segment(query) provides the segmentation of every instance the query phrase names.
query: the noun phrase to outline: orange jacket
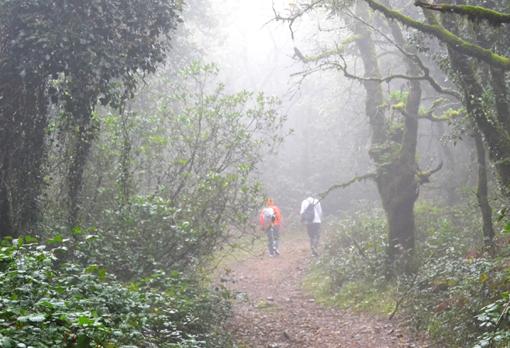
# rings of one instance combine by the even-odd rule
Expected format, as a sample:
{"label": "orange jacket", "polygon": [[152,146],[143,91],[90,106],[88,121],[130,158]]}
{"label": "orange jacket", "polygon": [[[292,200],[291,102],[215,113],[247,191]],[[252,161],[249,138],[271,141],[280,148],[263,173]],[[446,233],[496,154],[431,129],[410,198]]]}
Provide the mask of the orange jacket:
{"label": "orange jacket", "polygon": [[[275,225],[280,226],[281,222],[281,212],[279,208],[275,205],[269,205],[268,208],[272,208],[274,212],[275,216],[275,219],[273,223]],[[259,222],[262,227],[264,224],[264,219],[263,210],[262,210],[259,216]]]}

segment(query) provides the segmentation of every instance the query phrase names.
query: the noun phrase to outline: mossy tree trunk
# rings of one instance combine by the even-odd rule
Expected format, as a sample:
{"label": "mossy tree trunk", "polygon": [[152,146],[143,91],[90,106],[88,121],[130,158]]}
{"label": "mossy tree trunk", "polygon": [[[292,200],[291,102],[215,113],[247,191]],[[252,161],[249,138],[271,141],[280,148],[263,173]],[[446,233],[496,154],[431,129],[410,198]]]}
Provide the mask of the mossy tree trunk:
{"label": "mossy tree trunk", "polygon": [[[490,106],[484,104],[483,98],[485,89],[478,73],[475,62],[470,58],[450,45],[447,45],[451,65],[459,79],[459,84],[463,91],[464,97],[463,101],[469,118],[475,125],[487,145],[489,157],[494,164],[503,193],[508,199],[510,195],[510,112],[508,104],[504,70],[493,66],[490,67],[489,84],[493,91],[495,103],[494,108],[495,117],[491,116]],[[453,31],[457,26],[454,19],[443,16],[442,23],[446,28]],[[430,14],[426,16],[432,23],[436,23],[434,18]]]}
{"label": "mossy tree trunk", "polygon": [[[483,87],[476,77],[476,73],[470,64],[468,58],[457,52],[449,48],[448,50],[451,63],[457,74],[464,94],[464,102],[467,114],[470,119],[475,122],[476,126],[483,135],[487,144],[492,151],[489,153],[492,160],[495,161],[497,170],[502,184],[509,178],[505,173],[510,173],[508,166],[504,161],[500,162],[496,159],[503,154],[501,151],[508,147],[507,141],[499,133],[494,125],[489,120],[489,116],[483,103],[481,97],[483,93]],[[491,251],[494,249],[494,233],[492,225],[492,212],[488,201],[487,174],[485,151],[481,134],[475,131],[475,142],[477,154],[478,170],[478,180],[477,197],[481,211],[483,226],[484,245]]]}
{"label": "mossy tree trunk", "polygon": [[477,131],[474,135],[477,155],[478,173],[477,198],[481,212],[482,220],[482,229],[485,248],[489,251],[490,254],[494,254],[495,249],[494,240],[494,231],[492,221],[492,211],[488,197],[488,187],[487,170],[485,148],[483,141],[479,133]]}
{"label": "mossy tree trunk", "polygon": [[[403,132],[400,136],[396,137],[390,133],[385,115],[384,100],[381,83],[373,80],[364,83],[367,94],[365,107],[372,132],[372,140],[370,155],[376,166],[376,182],[388,222],[388,261],[393,270],[398,273],[404,272],[408,273],[413,271],[413,261],[415,245],[415,228],[414,207],[419,191],[417,176],[416,151],[418,127],[418,113],[421,97],[421,90],[420,83],[416,81],[409,81],[409,91],[404,112]],[[377,79],[381,76],[374,42],[368,29],[363,24],[359,24],[355,27],[356,33],[360,37],[356,41],[363,63],[366,76]],[[395,26],[391,29],[396,40],[403,42],[403,38],[399,28]],[[360,16],[366,18],[366,8],[359,2],[356,10]],[[406,61],[408,72],[412,74],[416,73],[416,68],[412,62]]]}
{"label": "mossy tree trunk", "polygon": [[80,81],[86,80],[78,78],[74,81],[71,81],[71,95],[70,99],[66,100],[66,110],[71,116],[71,131],[73,135],[73,139],[68,150],[69,164],[67,174],[67,201],[68,209],[67,222],[70,228],[79,225],[80,205],[80,197],[82,190],[84,178],[84,173],[92,144],[97,132],[97,126],[93,119],[93,110],[95,105],[96,93],[92,90],[89,91],[81,89]]}
{"label": "mossy tree trunk", "polygon": [[68,223],[70,227],[76,227],[79,223],[80,204],[79,201],[83,186],[84,172],[90,150],[95,133],[90,121],[85,119],[81,121],[76,132],[72,152],[71,162],[67,173],[68,191],[67,195],[68,203]]}

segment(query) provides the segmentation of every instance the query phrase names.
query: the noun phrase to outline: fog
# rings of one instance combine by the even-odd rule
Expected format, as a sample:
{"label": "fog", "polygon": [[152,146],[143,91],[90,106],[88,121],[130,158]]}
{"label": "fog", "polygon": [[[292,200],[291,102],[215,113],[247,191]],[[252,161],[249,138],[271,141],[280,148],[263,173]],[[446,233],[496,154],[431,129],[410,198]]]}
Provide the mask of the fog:
{"label": "fog", "polygon": [[209,0],[35,1],[3,0],[0,5],[0,274],[0,343],[8,346],[187,347],[467,347],[510,346],[508,282],[510,215],[510,18],[508,2],[479,0],[438,2],[391,0]]}
{"label": "fog", "polygon": [[[371,166],[367,154],[369,143],[367,119],[363,115],[363,103],[364,93],[360,84],[349,80],[334,71],[319,71],[309,74],[305,66],[295,55],[294,46],[306,52],[316,50],[321,41],[316,32],[320,24],[319,19],[307,18],[301,22],[292,39],[288,24],[275,19],[275,11],[286,11],[287,1],[276,4],[272,1],[217,1],[211,3],[211,17],[220,18],[213,26],[202,27],[201,32],[207,32],[207,38],[197,38],[197,45],[205,54],[205,59],[216,63],[220,69],[220,76],[229,90],[239,90],[262,91],[266,94],[276,96],[281,100],[280,112],[287,117],[284,134],[288,134],[276,154],[268,154],[259,169],[266,193],[277,201],[287,214],[296,214],[302,199],[309,193],[317,195],[324,192],[335,184],[344,182],[357,175],[365,174]],[[339,212],[367,200],[377,204],[376,189],[369,184],[355,185],[341,192],[333,192],[326,198],[325,205],[327,213]],[[334,34],[322,33],[322,36],[333,37]]]}
{"label": "fog", "polygon": [[[266,194],[275,198],[289,214],[296,213],[301,199],[308,194],[320,195],[334,185],[346,182],[353,178],[374,171],[374,167],[368,155],[370,144],[370,131],[364,107],[366,93],[361,82],[348,78],[338,69],[327,67],[308,66],[295,54],[295,48],[308,55],[317,55],[323,51],[344,45],[353,38],[348,25],[355,25],[352,19],[347,26],[338,21],[325,19],[324,13],[307,13],[294,22],[291,31],[288,21],[278,20],[275,16],[286,17],[299,7],[293,1],[212,1],[209,16],[216,19],[213,25],[196,23],[206,35],[201,35],[196,42],[207,61],[215,62],[220,69],[220,78],[230,90],[262,91],[281,100],[280,112],[286,116],[285,139],[275,155],[268,154],[259,168]],[[465,150],[447,140],[448,131],[438,129],[436,124],[424,121],[420,130],[419,145],[422,150],[418,160],[425,171],[441,162],[446,147],[450,156],[465,156]],[[325,200],[326,213],[341,217],[343,212],[355,210],[363,205],[376,206],[380,205],[375,185],[370,180],[329,193]],[[351,73],[359,76],[363,75],[363,66],[353,51],[347,51],[345,57]],[[401,70],[401,64],[390,55],[384,62],[384,72],[390,75]],[[396,80],[386,84],[388,89],[402,90],[407,82]],[[437,194],[439,184],[423,188],[425,197]],[[459,179],[447,175],[442,175],[448,183]],[[391,43],[386,43],[384,50],[391,50]]]}

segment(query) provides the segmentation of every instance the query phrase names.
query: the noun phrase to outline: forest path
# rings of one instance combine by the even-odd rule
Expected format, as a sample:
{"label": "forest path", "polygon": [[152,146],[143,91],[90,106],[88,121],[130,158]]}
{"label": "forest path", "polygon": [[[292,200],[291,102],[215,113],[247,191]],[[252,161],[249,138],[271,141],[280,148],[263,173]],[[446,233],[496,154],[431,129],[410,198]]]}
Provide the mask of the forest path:
{"label": "forest path", "polygon": [[281,247],[281,256],[273,258],[269,257],[265,251],[231,263],[228,276],[230,281],[228,286],[236,295],[233,308],[234,315],[228,325],[229,330],[240,348],[250,347],[279,348],[289,347],[296,348],[304,347],[311,348],[335,347],[366,348],[427,347],[417,342],[395,323],[387,320],[362,314],[356,314],[349,311],[326,308],[315,302],[312,297],[303,291],[302,284],[307,269],[313,260],[310,253],[307,239],[303,236],[287,241],[284,234],[284,243]]}

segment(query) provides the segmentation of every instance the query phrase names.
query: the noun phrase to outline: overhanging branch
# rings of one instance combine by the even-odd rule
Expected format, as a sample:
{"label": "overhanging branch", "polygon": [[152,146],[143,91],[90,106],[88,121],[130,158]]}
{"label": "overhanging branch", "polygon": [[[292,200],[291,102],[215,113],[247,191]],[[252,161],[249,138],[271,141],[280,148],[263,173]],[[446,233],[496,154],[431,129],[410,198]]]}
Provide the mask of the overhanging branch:
{"label": "overhanging branch", "polygon": [[462,97],[457,91],[443,87],[430,75],[430,70],[423,62],[418,55],[408,52],[383,32],[366,21],[362,18],[349,11],[348,10],[349,15],[355,19],[361,22],[380,35],[391,44],[395,47],[406,57],[412,61],[420,68],[424,75],[417,79],[427,81],[436,92],[443,94],[449,95],[461,101]]}
{"label": "overhanging branch", "polygon": [[447,12],[467,16],[470,20],[474,21],[487,20],[489,24],[494,25],[500,25],[504,23],[510,23],[510,14],[500,12],[480,6],[468,5],[439,4],[433,4],[418,0],[415,2],[415,6],[421,7],[427,9],[442,12]]}
{"label": "overhanging branch", "polygon": [[419,183],[420,184],[424,184],[430,182],[430,177],[441,169],[443,165],[443,164],[442,160],[437,167],[429,171],[425,172],[418,172],[417,175]]}
{"label": "overhanging branch", "polygon": [[398,11],[387,7],[375,0],[364,0],[371,8],[379,12],[380,12],[388,18],[396,20],[407,26],[414,28],[420,31],[434,36],[441,41],[450,45],[453,49],[469,56],[477,58],[485,62],[490,65],[506,70],[510,70],[510,57],[492,52],[491,50],[483,48],[468,41],[464,40],[446,29],[442,26],[437,24],[427,24],[409,17]]}
{"label": "overhanging branch", "polygon": [[331,65],[342,71],[345,77],[363,82],[383,82],[387,83],[393,80],[398,79],[402,79],[411,81],[415,80],[420,81],[425,81],[429,82],[432,87],[439,93],[449,95],[459,100],[462,98],[459,93],[453,90],[447,89],[440,86],[429,74],[429,69],[423,65],[419,63],[417,64],[423,69],[423,75],[417,76],[413,76],[401,74],[395,74],[384,77],[379,78],[365,77],[358,76],[351,73],[347,70],[347,65],[344,58],[341,55],[340,58],[342,60],[342,64],[335,62],[330,62],[329,65]]}
{"label": "overhanging branch", "polygon": [[336,184],[327,189],[325,192],[319,194],[319,200],[322,200],[328,196],[332,191],[345,188],[355,183],[363,181],[368,180],[368,179],[375,180],[377,174],[373,173],[369,173],[361,176],[357,176],[346,182],[341,184]]}

